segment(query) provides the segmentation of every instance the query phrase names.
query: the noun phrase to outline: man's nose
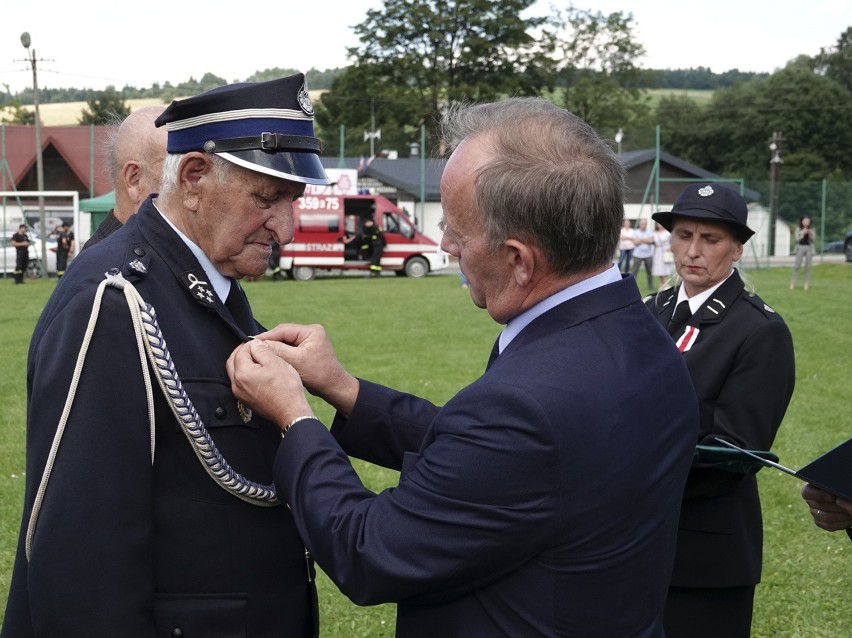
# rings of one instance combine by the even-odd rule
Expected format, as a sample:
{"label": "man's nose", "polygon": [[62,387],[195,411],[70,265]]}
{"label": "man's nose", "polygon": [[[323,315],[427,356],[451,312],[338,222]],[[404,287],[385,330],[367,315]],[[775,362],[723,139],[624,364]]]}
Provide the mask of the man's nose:
{"label": "man's nose", "polygon": [[271,215],[264,225],[275,237],[275,241],[281,245],[289,244],[294,239],[294,206],[292,201],[285,201],[275,206]]}

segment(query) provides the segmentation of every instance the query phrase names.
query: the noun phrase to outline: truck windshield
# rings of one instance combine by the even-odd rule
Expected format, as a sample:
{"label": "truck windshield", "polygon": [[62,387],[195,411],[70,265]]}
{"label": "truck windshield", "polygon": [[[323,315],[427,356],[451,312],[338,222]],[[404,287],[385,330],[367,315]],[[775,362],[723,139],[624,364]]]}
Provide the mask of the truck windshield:
{"label": "truck windshield", "polygon": [[414,236],[414,229],[408,220],[403,217],[401,217],[396,213],[385,213],[384,218],[384,228],[386,232],[395,233],[399,234],[408,239],[412,239]]}

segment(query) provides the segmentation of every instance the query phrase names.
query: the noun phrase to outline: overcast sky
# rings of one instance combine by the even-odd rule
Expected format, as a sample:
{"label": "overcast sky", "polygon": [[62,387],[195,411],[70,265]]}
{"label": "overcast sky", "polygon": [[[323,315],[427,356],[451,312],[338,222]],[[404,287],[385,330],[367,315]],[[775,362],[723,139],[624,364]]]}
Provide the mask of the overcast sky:
{"label": "overcast sky", "polygon": [[[130,5],[100,0],[0,0],[0,92],[8,85],[13,93],[32,86],[32,74],[19,35],[29,31],[36,54],[39,86],[104,89],[107,85],[149,87],[155,83],[179,83],[211,72],[229,81],[244,80],[256,71],[270,68],[323,69],[346,66],[345,47],[359,44],[351,27],[362,22],[368,9],[382,7],[382,0],[310,0],[297,2],[277,0],[208,0],[204,3],[175,0],[149,0]],[[842,32],[852,25],[852,0],[726,0],[681,2],[657,0],[574,0],[574,6],[609,13],[620,11],[633,14],[638,39],[648,52],[639,62],[644,68],[685,68],[704,66],[720,73],[735,68],[745,71],[771,72],[799,54],[816,55],[821,47],[833,46]],[[543,16],[553,4],[564,8],[570,2],[537,1],[530,14]]]}

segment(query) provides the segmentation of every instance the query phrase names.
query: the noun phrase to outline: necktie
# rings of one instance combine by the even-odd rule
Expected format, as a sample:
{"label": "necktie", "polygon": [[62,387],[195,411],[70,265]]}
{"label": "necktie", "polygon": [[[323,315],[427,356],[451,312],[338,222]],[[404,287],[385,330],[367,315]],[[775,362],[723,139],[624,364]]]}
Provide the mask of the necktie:
{"label": "necktie", "polygon": [[486,367],[486,370],[488,370],[499,355],[499,334],[493,345]]}
{"label": "necktie", "polygon": [[225,304],[234,319],[237,326],[247,335],[252,335],[256,333],[256,325],[251,313],[247,298],[236,280],[232,280],[230,291],[226,300]]}
{"label": "necktie", "polygon": [[667,328],[669,334],[674,335],[679,331],[692,315],[688,301],[684,300],[678,304]]}

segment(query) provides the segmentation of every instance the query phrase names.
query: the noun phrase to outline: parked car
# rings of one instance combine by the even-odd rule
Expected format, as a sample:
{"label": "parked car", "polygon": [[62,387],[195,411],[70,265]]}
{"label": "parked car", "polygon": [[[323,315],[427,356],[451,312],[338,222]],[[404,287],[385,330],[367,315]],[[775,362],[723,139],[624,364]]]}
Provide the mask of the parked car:
{"label": "parked car", "polygon": [[839,239],[841,240],[836,240],[825,242],[822,248],[822,253],[833,253],[842,254],[844,251],[844,239]]}
{"label": "parked car", "polygon": [[[16,249],[11,243],[11,239],[16,231],[8,230],[0,233],[0,248],[2,252],[0,256],[0,272],[10,275],[14,272],[16,263]],[[31,242],[29,248],[29,258],[26,272],[26,276],[32,278],[44,276],[45,272],[41,265],[40,255],[41,247],[41,239],[30,234]],[[47,274],[56,274],[56,251],[57,243],[55,239],[46,239],[47,255]]]}

